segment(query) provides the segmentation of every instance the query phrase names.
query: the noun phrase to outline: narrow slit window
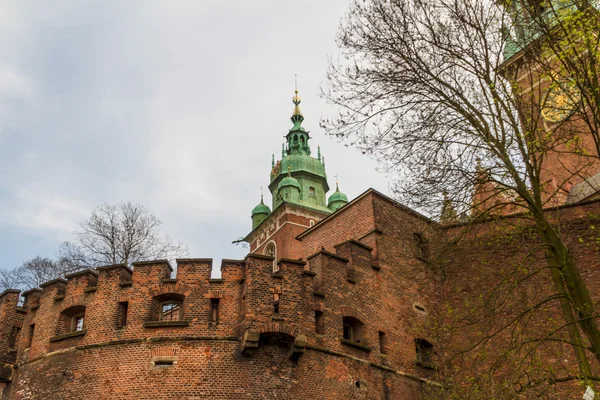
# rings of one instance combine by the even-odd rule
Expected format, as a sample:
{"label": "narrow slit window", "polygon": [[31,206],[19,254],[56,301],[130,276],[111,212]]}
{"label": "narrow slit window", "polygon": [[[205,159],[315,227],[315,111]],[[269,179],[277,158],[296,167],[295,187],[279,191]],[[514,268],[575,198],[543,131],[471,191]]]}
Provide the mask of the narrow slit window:
{"label": "narrow slit window", "polygon": [[279,294],[274,294],[274,300],[273,304],[274,310],[274,314],[279,314],[280,310],[280,298]]}
{"label": "narrow slit window", "polygon": [[16,345],[17,339],[20,331],[20,327],[16,326],[13,326],[10,337],[9,338],[9,348],[14,349]]}
{"label": "narrow slit window", "polygon": [[218,298],[211,298],[211,310],[210,321],[213,323],[217,323],[219,320],[219,307],[220,299]]}
{"label": "narrow slit window", "polygon": [[35,324],[31,324],[29,327],[28,343],[27,348],[30,348],[32,344],[35,330]]}
{"label": "narrow slit window", "polygon": [[118,322],[117,326],[118,328],[122,328],[126,326],[127,322],[128,306],[128,302],[119,302],[118,313]]}
{"label": "narrow slit window", "polygon": [[379,339],[380,353],[383,354],[387,354],[387,337],[385,332],[383,332],[379,331]]}
{"label": "narrow slit window", "polygon": [[315,311],[315,332],[318,334],[323,334],[325,333],[324,322],[324,313],[321,311]]}
{"label": "narrow slit window", "polygon": [[427,242],[423,235],[422,235],[418,233],[413,233],[415,248],[417,258],[419,258],[423,260],[425,260],[429,259],[429,247]]}

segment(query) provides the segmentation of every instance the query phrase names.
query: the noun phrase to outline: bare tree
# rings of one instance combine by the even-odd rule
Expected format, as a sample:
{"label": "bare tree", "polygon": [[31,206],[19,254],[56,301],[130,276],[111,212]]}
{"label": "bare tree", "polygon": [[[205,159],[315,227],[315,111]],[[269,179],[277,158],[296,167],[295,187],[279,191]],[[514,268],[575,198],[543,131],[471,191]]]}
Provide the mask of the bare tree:
{"label": "bare tree", "polygon": [[20,266],[11,270],[4,270],[0,271],[0,288],[6,289],[8,288],[25,290],[37,287],[42,283],[61,277],[69,273],[74,272],[82,267],[74,268],[67,264],[45,257],[36,256],[33,259],[26,261]]}
{"label": "bare tree", "polygon": [[0,272],[0,293],[7,289],[16,289],[20,287],[20,282],[17,276],[14,272],[14,270],[6,270],[2,269]]}
{"label": "bare tree", "polygon": [[169,236],[162,234],[160,229],[162,222],[141,205],[128,202],[122,202],[114,205],[103,204],[97,207],[88,219],[81,224],[81,230],[75,232],[76,241],[72,242],[66,242],[61,245],[59,254],[62,262],[72,266],[96,267],[102,265],[123,263],[128,264],[141,260],[170,259],[187,255],[188,251],[187,247],[180,243],[174,243]]}
{"label": "bare tree", "polygon": [[[341,109],[338,117],[322,122],[329,133],[354,144],[377,157],[398,174],[395,190],[400,200],[432,214],[444,206],[447,218],[449,201],[462,213],[474,217],[487,218],[492,214],[521,212],[520,217],[531,224],[542,255],[524,277],[509,271],[487,295],[481,310],[505,298],[506,284],[523,285],[542,277],[554,292],[545,294],[538,304],[529,304],[507,327],[495,328],[495,337],[521,325],[526,318],[545,306],[556,306],[564,320],[542,343],[560,340],[570,345],[579,363],[579,374],[540,379],[549,384],[563,380],[598,380],[587,357],[600,363],[600,333],[597,322],[598,313],[569,248],[545,211],[546,207],[563,203],[568,183],[584,177],[598,162],[596,117],[589,107],[598,107],[598,92],[586,80],[599,78],[592,68],[598,56],[598,42],[588,27],[589,40],[581,40],[575,28],[566,28],[559,32],[539,15],[539,7],[554,7],[549,3],[529,2],[524,7],[533,7],[527,25],[533,23],[533,16],[544,22],[534,39],[518,44],[527,56],[506,64],[505,51],[512,37],[506,32],[523,31],[510,5],[478,0],[371,0],[353,2],[337,39],[343,53],[341,60],[331,62],[324,97]],[[563,89],[562,99],[552,112],[561,116],[553,119],[550,130],[544,123],[544,113],[549,107],[550,92],[562,83],[552,57],[565,58],[558,42],[571,51],[579,45],[579,65],[557,69],[569,77],[582,95]],[[570,10],[588,26],[596,26],[597,13],[589,11],[589,4]],[[548,171],[558,165],[565,154],[577,162],[562,165],[558,183],[547,180]],[[522,355],[520,346],[505,354]],[[571,56],[569,63],[577,64],[577,58]],[[571,39],[572,46],[565,46],[564,41]]]}

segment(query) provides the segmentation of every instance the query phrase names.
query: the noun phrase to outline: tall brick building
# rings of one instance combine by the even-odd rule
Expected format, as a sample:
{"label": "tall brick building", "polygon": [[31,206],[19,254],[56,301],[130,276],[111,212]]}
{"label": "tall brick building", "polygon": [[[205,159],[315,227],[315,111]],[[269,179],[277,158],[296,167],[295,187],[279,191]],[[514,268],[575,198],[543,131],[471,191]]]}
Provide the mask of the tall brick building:
{"label": "tall brick building", "polygon": [[[421,399],[424,393],[439,386],[436,371],[451,347],[481,341],[481,331],[467,324],[449,333],[438,330],[454,314],[477,314],[483,295],[502,280],[502,272],[517,265],[524,256],[531,256],[539,244],[530,233],[530,223],[510,217],[480,222],[474,231],[462,224],[442,225],[370,188],[350,202],[337,186],[330,198],[324,160],[319,149],[313,158],[309,132],[304,129],[296,91],[291,127],[279,162],[273,159],[269,188],[272,195],[272,209],[262,202],[252,210],[252,229],[245,239],[250,245],[250,253],[242,260],[222,260],[220,279],[211,278],[212,259],[178,259],[176,274],[166,259],[124,265],[110,265],[71,274],[22,293],[9,289],[0,294],[0,399],[34,399]],[[594,227],[600,220],[600,201],[596,192],[591,193],[586,189],[564,197],[564,204],[551,210],[552,217],[568,243],[595,298],[599,302],[600,241]],[[572,354],[560,343],[545,350],[545,363],[577,373]],[[517,308],[549,292],[542,278],[528,292],[518,292],[502,304]],[[500,347],[511,338],[499,333],[481,344],[488,352]],[[534,317],[532,322],[544,326],[559,313],[551,306]],[[547,398],[564,398],[570,387],[549,393]],[[506,315],[481,316],[493,326]],[[480,360],[466,360],[476,369]]]}

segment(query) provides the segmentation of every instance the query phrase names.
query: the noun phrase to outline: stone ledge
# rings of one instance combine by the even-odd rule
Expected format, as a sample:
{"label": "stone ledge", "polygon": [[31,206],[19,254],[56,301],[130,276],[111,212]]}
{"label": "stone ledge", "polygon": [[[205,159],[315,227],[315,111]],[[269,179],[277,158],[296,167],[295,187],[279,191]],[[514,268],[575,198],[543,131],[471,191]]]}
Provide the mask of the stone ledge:
{"label": "stone ledge", "polygon": [[418,359],[415,363],[418,367],[425,368],[423,369],[437,370],[437,367],[431,363],[424,362],[419,360]]}
{"label": "stone ledge", "polygon": [[127,286],[131,286],[132,285],[132,281],[123,281],[119,283],[119,286],[123,287]]}
{"label": "stone ledge", "polygon": [[282,274],[278,273],[272,273],[271,276],[273,278],[279,279],[283,279],[285,277]]}
{"label": "stone ledge", "polygon": [[313,271],[305,270],[304,269],[303,274],[309,276],[313,276],[313,277],[317,275],[317,273]]}
{"label": "stone ledge", "polygon": [[362,350],[370,352],[372,349],[368,346],[362,344],[346,339],[340,339],[341,344],[345,344],[359,349]]}
{"label": "stone ledge", "polygon": [[190,325],[190,321],[185,320],[183,321],[148,321],[144,322],[144,327],[146,328],[161,327],[187,327]]}
{"label": "stone ledge", "polygon": [[223,283],[225,280],[221,278],[211,278],[210,280],[209,278],[209,283]]}
{"label": "stone ledge", "polygon": [[171,278],[163,278],[162,280],[161,278],[161,283],[176,283],[177,281],[177,279]]}
{"label": "stone ledge", "polygon": [[98,289],[97,288],[96,286],[91,286],[86,288],[85,287],[84,292],[88,293],[90,292],[94,292]]}
{"label": "stone ledge", "polygon": [[50,337],[50,342],[55,342],[71,338],[76,337],[84,336],[87,332],[87,330],[83,329],[85,330],[69,332],[64,334],[58,335],[51,338]]}
{"label": "stone ledge", "polygon": [[323,292],[319,291],[314,291],[314,296],[321,297],[321,298],[325,298],[326,296],[327,295]]}

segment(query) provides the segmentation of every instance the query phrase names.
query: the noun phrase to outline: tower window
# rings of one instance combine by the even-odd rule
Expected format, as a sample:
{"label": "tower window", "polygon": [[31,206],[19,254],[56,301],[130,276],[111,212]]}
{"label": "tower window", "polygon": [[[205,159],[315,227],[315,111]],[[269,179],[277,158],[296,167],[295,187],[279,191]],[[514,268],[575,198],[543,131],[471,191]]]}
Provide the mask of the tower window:
{"label": "tower window", "polygon": [[15,348],[18,336],[20,332],[20,327],[16,326],[13,326],[9,339],[9,348],[11,348],[11,349]]}
{"label": "tower window", "polygon": [[416,254],[417,258],[419,258],[423,260],[425,260],[429,259],[429,248],[428,244],[426,240],[422,235],[418,233],[414,233],[413,235],[415,247]]}
{"label": "tower window", "polygon": [[364,330],[364,324],[356,318],[350,317],[343,317],[343,338],[347,340],[359,343],[363,340]]}
{"label": "tower window", "polygon": [[383,332],[379,331],[379,339],[380,353],[383,354],[387,354],[387,337],[385,332]]}
{"label": "tower window", "polygon": [[181,302],[169,300],[161,303],[161,308],[160,321],[179,321],[181,318]]}
{"label": "tower window", "polygon": [[274,310],[274,314],[277,315],[279,314],[280,310],[280,295],[276,293],[274,295],[274,304],[273,302]]}
{"label": "tower window", "polygon": [[324,322],[324,313],[321,311],[315,311],[315,330],[316,334],[323,334],[325,333]]}
{"label": "tower window", "polygon": [[274,242],[271,241],[265,248],[264,253],[264,255],[266,255],[274,258],[273,263],[273,273],[279,272],[279,268],[277,264],[276,250],[276,246]]}
{"label": "tower window", "polygon": [[35,330],[35,324],[31,324],[29,327],[29,331],[28,342],[27,348],[30,348],[32,344],[33,340],[33,338]]}
{"label": "tower window", "polygon": [[84,331],[85,327],[85,306],[78,305],[80,306],[73,306],[66,309],[60,314],[60,317],[58,330],[58,334],[61,334],[71,332],[79,332]]}
{"label": "tower window", "polygon": [[122,328],[126,325],[127,321],[128,306],[128,302],[118,302],[117,328]]}
{"label": "tower window", "polygon": [[309,197],[316,197],[316,192],[314,187],[309,187],[309,189],[308,193]]}
{"label": "tower window", "polygon": [[218,298],[211,298],[211,310],[210,321],[213,323],[218,323],[219,319],[219,305],[220,299]]}
{"label": "tower window", "polygon": [[416,352],[416,360],[418,365],[429,368],[432,368],[433,350],[433,345],[425,339],[419,338],[415,340]]}

